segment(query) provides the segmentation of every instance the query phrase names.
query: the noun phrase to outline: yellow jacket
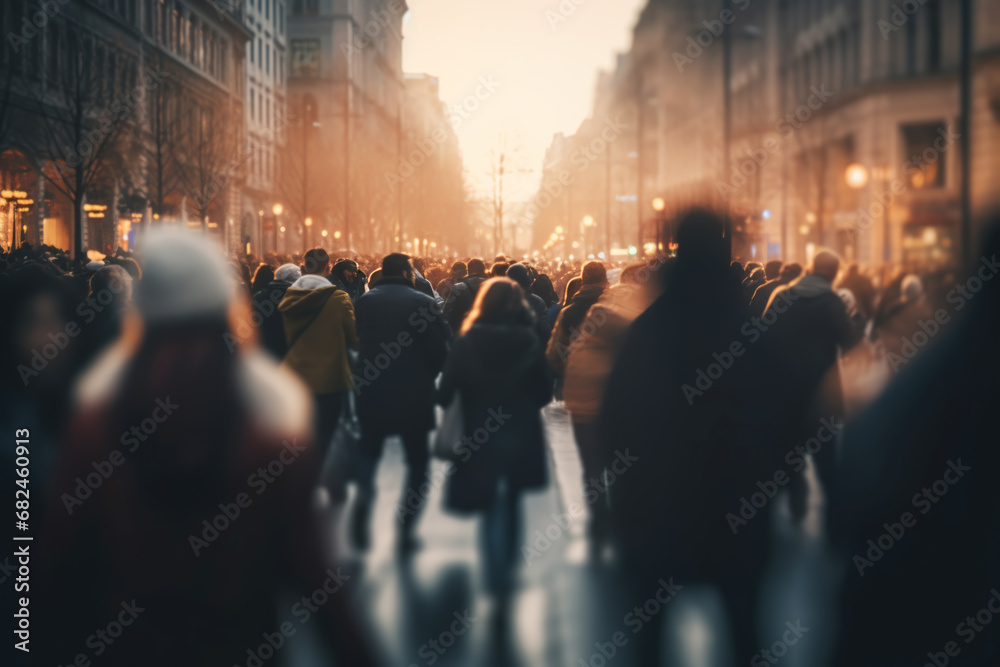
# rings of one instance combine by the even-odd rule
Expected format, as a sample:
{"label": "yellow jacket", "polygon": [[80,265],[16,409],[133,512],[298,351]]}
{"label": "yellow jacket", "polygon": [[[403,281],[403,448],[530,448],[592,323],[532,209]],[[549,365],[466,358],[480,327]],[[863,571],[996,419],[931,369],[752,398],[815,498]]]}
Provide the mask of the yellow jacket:
{"label": "yellow jacket", "polygon": [[347,352],[348,348],[357,349],[358,345],[354,309],[348,294],[333,286],[314,289],[299,289],[289,288],[278,306],[283,318],[286,340],[290,346],[282,364],[297,373],[314,394],[328,394],[353,388],[352,375]]}

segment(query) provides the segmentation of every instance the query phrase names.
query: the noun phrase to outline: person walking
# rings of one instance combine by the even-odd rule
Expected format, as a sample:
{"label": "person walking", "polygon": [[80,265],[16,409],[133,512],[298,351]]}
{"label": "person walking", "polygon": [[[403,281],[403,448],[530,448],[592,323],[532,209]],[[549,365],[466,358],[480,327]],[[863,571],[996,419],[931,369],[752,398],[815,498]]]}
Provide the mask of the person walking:
{"label": "person walking", "polygon": [[475,258],[468,261],[468,276],[456,281],[453,285],[450,296],[445,305],[445,315],[447,322],[451,329],[456,334],[460,331],[466,317],[474,304],[479,288],[487,280],[485,264],[482,259]]}
{"label": "person walking", "polygon": [[[128,318],[122,339],[103,353],[75,385],[75,410],[62,447],[49,500],[53,521],[39,538],[37,577],[32,583],[33,656],[37,650],[40,664],[60,664],[90,643],[110,665],[225,667],[246,662],[248,649],[261,645],[263,632],[280,628],[282,601],[350,585],[332,567],[312,509],[312,408],[307,389],[298,378],[255,347],[252,339],[241,339],[235,354],[226,343],[235,323],[244,320],[250,307],[225,262],[203,235],[163,228],[148,230],[142,258],[144,272],[133,293],[139,315]],[[374,665],[374,655],[345,589],[315,609],[316,635],[342,665]],[[97,488],[81,499],[74,487],[93,470],[96,461],[113,469]],[[95,626],[115,617],[130,627],[105,644],[94,639]]]}
{"label": "person walking", "polygon": [[274,272],[274,280],[252,296],[252,304],[256,317],[252,319],[259,331],[261,347],[272,354],[278,360],[283,360],[288,349],[282,315],[278,307],[290,286],[301,277],[301,272],[298,266],[294,264],[284,264]]}
{"label": "person walking", "polygon": [[288,350],[284,357],[283,365],[296,373],[312,391],[315,410],[315,439],[321,463],[330,445],[339,420],[346,392],[352,389],[353,382],[347,349],[357,349],[359,345],[355,321],[355,313],[348,294],[319,275],[304,275],[288,288],[279,306],[283,319]]}
{"label": "person walking", "polygon": [[[383,258],[378,285],[360,298],[357,305],[357,324],[360,343],[356,390],[358,415],[362,430],[360,459],[356,473],[359,493],[351,511],[350,534],[353,545],[361,551],[370,547],[370,517],[375,495],[374,478],[386,438],[394,434],[401,437],[407,461],[408,472],[403,504],[413,494],[418,494],[428,470],[428,432],[435,426],[434,403],[435,381],[443,366],[451,334],[437,301],[415,288],[415,271],[407,255],[395,253]],[[406,553],[417,545],[413,535],[420,508],[400,516],[398,548]]]}
{"label": "person walking", "polygon": [[461,399],[465,437],[453,447],[458,458],[445,490],[445,506],[459,514],[482,514],[480,545],[485,565],[487,589],[502,602],[510,591],[521,531],[520,497],[525,491],[543,488],[547,483],[545,445],[540,410],[550,399],[550,375],[535,328],[533,315],[520,285],[508,278],[494,278],[483,284],[449,354],[440,383],[437,402],[448,407],[457,394]]}

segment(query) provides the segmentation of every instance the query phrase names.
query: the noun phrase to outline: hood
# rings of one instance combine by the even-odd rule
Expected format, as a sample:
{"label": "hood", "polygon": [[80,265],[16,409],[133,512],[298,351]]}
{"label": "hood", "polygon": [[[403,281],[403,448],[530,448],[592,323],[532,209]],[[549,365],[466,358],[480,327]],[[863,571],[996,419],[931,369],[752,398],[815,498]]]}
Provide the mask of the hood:
{"label": "hood", "polygon": [[286,332],[291,338],[297,337],[301,330],[309,325],[326,305],[329,300],[336,291],[337,287],[330,286],[316,289],[300,289],[292,287],[287,290],[284,298],[279,305],[279,310],[282,314],[285,322]]}

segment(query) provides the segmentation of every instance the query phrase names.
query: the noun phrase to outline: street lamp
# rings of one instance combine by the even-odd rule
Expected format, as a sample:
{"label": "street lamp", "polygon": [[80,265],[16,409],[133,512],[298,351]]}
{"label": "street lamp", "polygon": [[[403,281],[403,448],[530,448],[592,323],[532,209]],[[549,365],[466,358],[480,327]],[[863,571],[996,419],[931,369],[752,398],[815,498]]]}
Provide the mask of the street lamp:
{"label": "street lamp", "polygon": [[307,250],[309,246],[309,235],[310,229],[313,224],[313,219],[310,217],[306,217],[304,221],[303,242]]}
{"label": "street lamp", "polygon": [[662,245],[661,239],[662,229],[664,222],[664,212],[666,207],[666,203],[664,199],[659,196],[652,201],[652,207],[657,214],[655,239],[656,238],[655,252],[659,252]]}
{"label": "street lamp", "polygon": [[582,220],[584,236],[583,240],[584,242],[584,248],[585,252],[588,239],[587,237],[591,234],[591,229],[596,226],[596,222],[592,215],[586,215]]}
{"label": "street lamp", "polygon": [[845,182],[851,189],[859,190],[863,188],[867,185],[869,178],[869,174],[867,168],[863,165],[857,163],[853,163],[846,168],[845,173]]}
{"label": "street lamp", "polygon": [[272,208],[272,211],[275,216],[275,221],[274,244],[275,252],[278,252],[278,228],[280,221],[280,217],[283,211],[283,206],[279,203],[275,203]]}

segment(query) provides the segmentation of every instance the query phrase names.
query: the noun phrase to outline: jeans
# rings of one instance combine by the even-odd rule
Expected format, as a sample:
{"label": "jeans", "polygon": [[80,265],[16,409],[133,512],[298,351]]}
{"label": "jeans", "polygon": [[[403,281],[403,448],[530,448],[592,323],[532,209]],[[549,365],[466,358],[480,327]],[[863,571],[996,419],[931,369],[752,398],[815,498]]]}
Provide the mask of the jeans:
{"label": "jeans", "polygon": [[[407,479],[399,507],[406,508],[407,512],[397,512],[401,529],[407,533],[411,532],[427,499],[423,498],[418,502],[413,502],[413,498],[420,498],[420,487],[426,480],[429,461],[428,438],[427,430],[417,429],[410,432],[399,433],[402,439],[407,463]],[[361,452],[356,473],[359,494],[355,506],[353,520],[366,526],[370,519],[375,493],[374,483],[376,470],[383,451],[385,438],[396,433],[385,431],[370,423],[362,423]]]}
{"label": "jeans", "polygon": [[518,493],[510,490],[502,479],[493,502],[487,510],[480,525],[480,547],[483,557],[487,588],[493,595],[504,595],[509,592],[512,582],[512,576],[518,552],[517,544],[520,538],[522,521],[520,498]]}

